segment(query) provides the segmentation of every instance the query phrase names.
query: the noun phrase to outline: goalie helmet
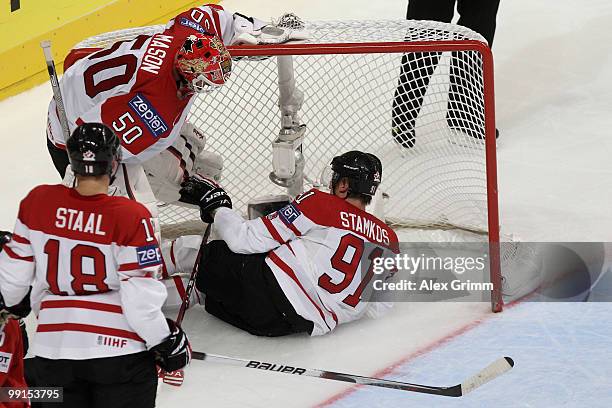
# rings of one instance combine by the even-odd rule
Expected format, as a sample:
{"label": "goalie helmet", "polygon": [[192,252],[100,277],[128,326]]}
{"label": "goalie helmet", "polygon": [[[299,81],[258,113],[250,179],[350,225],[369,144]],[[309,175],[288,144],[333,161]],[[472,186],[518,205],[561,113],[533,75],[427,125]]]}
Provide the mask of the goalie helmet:
{"label": "goalie helmet", "polygon": [[232,63],[230,55],[223,43],[218,37],[209,33],[189,35],[177,53],[175,59],[175,68],[186,81],[189,89],[193,92],[199,93],[204,92],[209,92],[223,85],[228,79],[230,75]]}
{"label": "goalie helmet", "polygon": [[107,175],[112,177],[116,170],[121,159],[120,143],[119,140],[113,131],[105,125],[100,123],[86,123],[77,127],[67,141],[66,146],[72,169],[75,174],[85,176],[96,176]]}
{"label": "goalie helmet", "polygon": [[375,155],[359,151],[350,151],[334,158],[331,163],[332,176],[331,181],[331,190],[333,191],[339,181],[345,177],[348,179],[349,189],[349,193],[353,193],[362,194],[370,196],[374,195],[381,181],[382,175],[382,163]]}

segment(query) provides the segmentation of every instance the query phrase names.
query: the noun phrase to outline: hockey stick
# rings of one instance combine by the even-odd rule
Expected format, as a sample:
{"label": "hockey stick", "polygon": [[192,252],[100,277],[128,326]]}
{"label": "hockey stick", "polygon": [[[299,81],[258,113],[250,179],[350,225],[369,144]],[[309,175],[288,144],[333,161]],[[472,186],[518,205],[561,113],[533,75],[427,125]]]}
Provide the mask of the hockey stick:
{"label": "hockey stick", "polygon": [[193,291],[193,290],[199,269],[199,265],[204,248],[208,241],[210,235],[211,229],[212,224],[208,224],[205,231],[190,277],[181,306],[178,313],[176,321],[177,325],[181,325],[183,319],[187,309],[189,308],[189,300]]}
{"label": "hockey stick", "polygon": [[44,54],[47,67],[53,92],[53,96],[57,107],[58,115],[64,136],[66,141],[69,138],[70,132],[60,87],[54,62],[51,50],[51,42],[47,40],[41,42],[40,45],[43,49]]}
{"label": "hockey stick", "polygon": [[[176,324],[180,326],[185,315],[186,311],[189,307],[190,299],[192,294],[199,269],[199,265],[204,248],[208,241],[210,234],[212,224],[208,224],[205,231],[189,280],[176,320]],[[172,372],[166,372],[158,368],[158,378],[161,378],[164,383],[175,386],[181,386],[184,379],[184,370],[180,369]]]}
{"label": "hockey stick", "polygon": [[509,357],[500,358],[460,384],[449,387],[440,387],[401,382],[322,370],[301,368],[273,363],[216,355],[193,351],[192,358],[217,363],[241,367],[259,369],[288,374],[293,374],[365,385],[422,393],[453,397],[460,397],[468,393],[508,371],[514,366],[514,361]]}

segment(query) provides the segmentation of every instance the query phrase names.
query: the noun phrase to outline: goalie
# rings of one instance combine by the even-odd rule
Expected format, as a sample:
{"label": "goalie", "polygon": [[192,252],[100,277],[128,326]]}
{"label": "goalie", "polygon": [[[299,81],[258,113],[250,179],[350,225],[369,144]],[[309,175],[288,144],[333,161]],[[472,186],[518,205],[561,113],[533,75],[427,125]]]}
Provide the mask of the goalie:
{"label": "goalie", "polygon": [[[211,314],[237,327],[256,335],[275,336],[304,332],[314,335],[322,335],[332,330],[339,324],[359,319],[366,313],[377,316],[387,308],[387,304],[362,301],[361,296],[372,277],[372,259],[398,252],[397,236],[391,228],[365,210],[381,182],[382,164],[374,154],[352,151],[334,158],[331,164],[333,173],[330,185],[331,194],[314,189],[300,195],[291,203],[270,215],[248,221],[232,210],[231,199],[220,186],[209,180],[194,175],[184,184],[181,192],[183,200],[200,206],[202,221],[209,223],[214,222],[214,232],[220,238],[205,245],[199,262],[196,286],[204,295],[205,308]],[[192,268],[197,255],[201,237],[185,236],[163,246],[162,251],[166,269],[171,273]]]}
{"label": "goalie", "polygon": [[[179,199],[180,184],[196,171],[218,180],[221,174],[222,162],[219,155],[205,150],[206,140],[203,132],[185,120],[197,94],[210,92],[223,86],[230,77],[232,60],[224,44],[253,44],[281,42],[302,38],[297,30],[267,25],[259,20],[228,12],[218,5],[205,5],[188,10],[172,19],[162,32],[152,35],[142,35],[130,40],[117,42],[102,50],[81,49],[73,50],[65,59],[65,72],[59,84],[65,104],[65,112],[69,133],[83,122],[102,122],[112,128],[120,139],[123,158],[120,168],[110,188],[110,194],[129,197],[145,204],[155,217],[157,213],[156,201],[174,202]],[[47,144],[53,163],[67,185],[73,184],[65,146],[66,132],[62,129],[60,112],[53,99],[48,108]]]}

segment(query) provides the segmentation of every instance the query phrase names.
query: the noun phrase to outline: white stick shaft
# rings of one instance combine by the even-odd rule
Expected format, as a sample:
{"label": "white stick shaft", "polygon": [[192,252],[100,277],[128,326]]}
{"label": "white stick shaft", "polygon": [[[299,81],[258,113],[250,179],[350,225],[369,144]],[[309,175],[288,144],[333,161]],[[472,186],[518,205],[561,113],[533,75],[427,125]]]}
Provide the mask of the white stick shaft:
{"label": "white stick shaft", "polygon": [[51,42],[47,40],[40,43],[43,50],[53,92],[53,96],[56,104],[59,118],[63,133],[66,141],[70,137],[70,132],[65,109],[62,97],[57,74],[51,50]]}

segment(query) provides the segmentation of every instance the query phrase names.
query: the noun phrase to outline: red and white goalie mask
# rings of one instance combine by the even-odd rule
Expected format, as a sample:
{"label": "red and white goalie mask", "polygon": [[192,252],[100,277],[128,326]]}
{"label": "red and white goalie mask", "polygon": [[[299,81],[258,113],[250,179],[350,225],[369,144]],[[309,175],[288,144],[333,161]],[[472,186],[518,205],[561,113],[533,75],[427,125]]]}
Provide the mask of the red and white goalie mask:
{"label": "red and white goalie mask", "polygon": [[175,67],[180,74],[184,77],[190,90],[197,93],[205,92],[209,92],[225,84],[230,75],[232,62],[230,55],[223,43],[217,36],[206,33],[204,34],[197,34],[188,36],[180,50],[177,53],[175,59]]}

